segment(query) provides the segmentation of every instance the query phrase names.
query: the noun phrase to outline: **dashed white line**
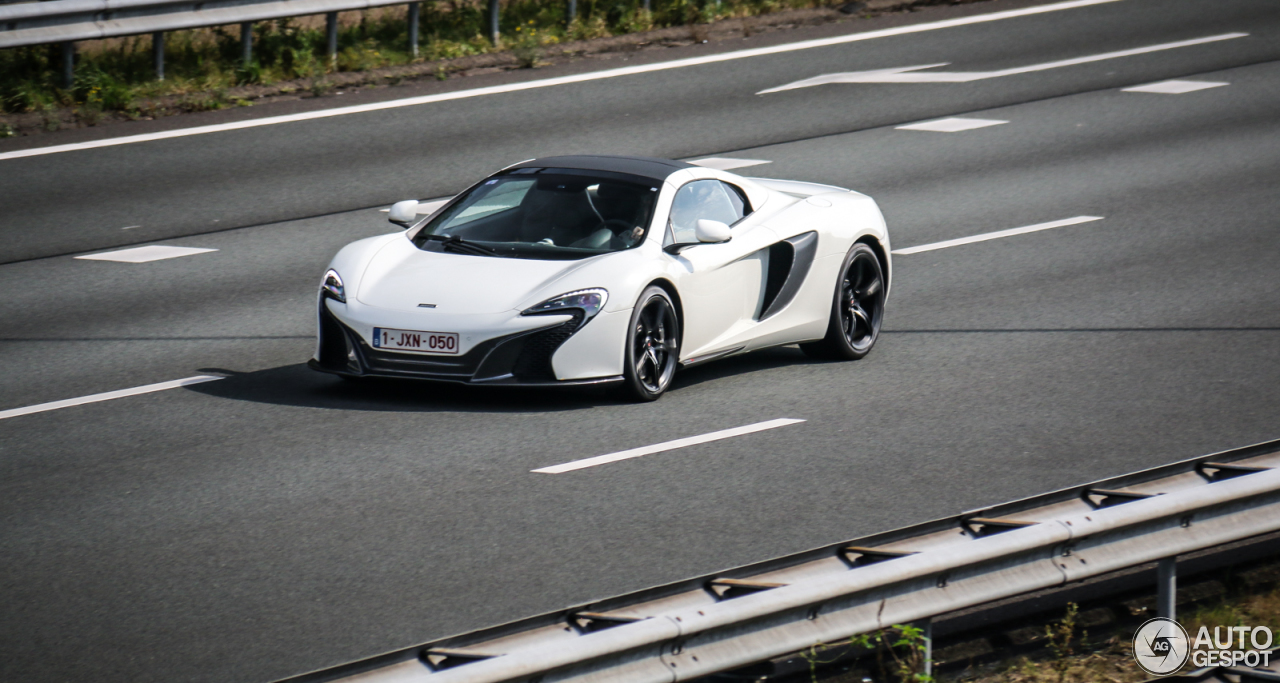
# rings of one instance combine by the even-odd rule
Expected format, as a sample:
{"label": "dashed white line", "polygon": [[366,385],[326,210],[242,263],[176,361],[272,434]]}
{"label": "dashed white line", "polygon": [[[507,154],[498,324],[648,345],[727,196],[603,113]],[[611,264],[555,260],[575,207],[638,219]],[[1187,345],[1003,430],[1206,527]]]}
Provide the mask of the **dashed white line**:
{"label": "dashed white line", "polygon": [[200,375],[177,380],[163,382],[126,389],[101,393],[75,398],[51,402],[30,406],[0,411],[0,419],[6,419],[36,413],[51,411],[70,407],[167,390],[225,378],[220,376]]}
{"label": "dashed white line", "polygon": [[1078,216],[1072,218],[993,232],[901,249],[894,250],[890,253],[897,255],[906,255],[946,248],[1011,236],[1046,230],[1100,220],[1104,218],[1097,216]]}
{"label": "dashed white line", "polygon": [[175,130],[0,153],[1,160],[113,146],[332,117],[504,93],[660,71],[766,55],[775,54],[996,21],[1116,2],[1121,0],[1073,0],[1053,4],[841,36],[731,52],[686,59],[531,81],[374,103]]}
{"label": "dashed white line", "polygon": [[1153,93],[1162,94],[1181,94],[1229,85],[1227,82],[1217,82],[1174,80],[1170,80],[1122,89],[1123,92]]}
{"label": "dashed white line", "polygon": [[948,118],[939,120],[900,126],[896,127],[897,130],[911,130],[941,132],[959,132],[1009,123],[1008,121],[970,118]]}
{"label": "dashed white line", "polygon": [[686,162],[694,165],[727,171],[733,169],[742,168],[773,163],[768,160],[745,159],[729,158],[711,157],[694,160]]}
{"label": "dashed white line", "polygon": [[203,253],[218,251],[217,249],[169,246],[165,245],[146,246],[79,256],[73,257],[77,259],[109,261],[127,263],[140,263],[186,256]]}
{"label": "dashed white line", "polygon": [[806,420],[782,418],[675,440],[657,444],[584,459],[553,466],[532,470],[535,473],[557,474],[582,469],[656,453],[710,442],[804,422]]}

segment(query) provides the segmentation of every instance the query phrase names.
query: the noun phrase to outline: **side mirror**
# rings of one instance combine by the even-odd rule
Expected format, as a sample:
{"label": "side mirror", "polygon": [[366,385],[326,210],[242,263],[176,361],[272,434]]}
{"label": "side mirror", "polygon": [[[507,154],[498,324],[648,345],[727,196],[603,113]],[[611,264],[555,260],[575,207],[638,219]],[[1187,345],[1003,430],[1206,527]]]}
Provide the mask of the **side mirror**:
{"label": "side mirror", "polygon": [[419,206],[419,202],[415,200],[406,200],[395,203],[389,210],[388,219],[391,223],[396,224],[402,227],[407,227],[417,220]]}
{"label": "side mirror", "polygon": [[695,229],[695,235],[699,242],[704,243],[721,243],[730,241],[732,234],[730,226],[722,222],[708,219],[699,219],[696,224]]}

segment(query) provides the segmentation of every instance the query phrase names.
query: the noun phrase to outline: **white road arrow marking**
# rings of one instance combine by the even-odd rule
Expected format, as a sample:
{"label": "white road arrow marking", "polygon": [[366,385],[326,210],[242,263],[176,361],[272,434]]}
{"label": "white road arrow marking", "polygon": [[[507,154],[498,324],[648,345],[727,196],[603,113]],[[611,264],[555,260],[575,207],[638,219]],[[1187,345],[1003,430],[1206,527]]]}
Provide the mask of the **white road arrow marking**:
{"label": "white road arrow marking", "polygon": [[756,94],[764,94],[834,83],[948,83],[969,82],[1020,74],[1030,73],[1094,62],[1216,42],[1249,36],[1247,33],[1229,33],[1219,35],[1088,56],[996,71],[978,72],[922,72],[922,70],[945,66],[950,63],[943,63],[855,72],[826,74],[761,91]]}

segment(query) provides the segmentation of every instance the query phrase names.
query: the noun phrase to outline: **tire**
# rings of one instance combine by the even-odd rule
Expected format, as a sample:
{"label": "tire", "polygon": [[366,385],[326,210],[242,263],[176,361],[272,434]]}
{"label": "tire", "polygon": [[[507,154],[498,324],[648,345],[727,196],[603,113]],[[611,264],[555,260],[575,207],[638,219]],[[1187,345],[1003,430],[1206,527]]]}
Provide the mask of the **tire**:
{"label": "tire", "polygon": [[839,360],[856,360],[868,355],[877,340],[883,318],[885,295],[884,277],[880,263],[873,250],[865,243],[856,243],[849,252],[842,265],[835,289],[827,333],[823,340],[799,345],[810,357]]}
{"label": "tire", "polygon": [[670,385],[678,364],[679,353],[680,323],[674,304],[665,290],[655,285],[644,290],[633,309],[625,342],[624,359],[624,381],[620,388],[623,399],[645,402],[658,399]]}

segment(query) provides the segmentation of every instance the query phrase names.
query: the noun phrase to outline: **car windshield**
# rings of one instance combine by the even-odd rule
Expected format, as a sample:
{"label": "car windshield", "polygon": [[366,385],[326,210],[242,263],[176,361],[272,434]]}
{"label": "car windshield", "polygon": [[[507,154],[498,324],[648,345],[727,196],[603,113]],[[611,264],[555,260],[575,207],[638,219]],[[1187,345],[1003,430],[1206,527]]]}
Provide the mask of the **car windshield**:
{"label": "car windshield", "polygon": [[577,259],[635,247],[642,242],[648,229],[658,193],[658,182],[620,174],[553,169],[519,169],[515,172],[490,178],[458,198],[414,235],[414,242],[420,249],[492,256],[539,259]]}

